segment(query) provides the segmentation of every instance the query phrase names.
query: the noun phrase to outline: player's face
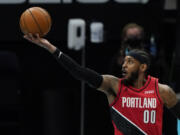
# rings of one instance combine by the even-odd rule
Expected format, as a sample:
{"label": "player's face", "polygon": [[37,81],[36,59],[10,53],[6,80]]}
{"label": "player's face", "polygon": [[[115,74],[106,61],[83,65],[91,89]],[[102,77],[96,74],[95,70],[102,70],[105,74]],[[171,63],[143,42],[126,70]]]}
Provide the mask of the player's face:
{"label": "player's face", "polygon": [[130,56],[126,56],[124,60],[124,62],[122,66],[122,74],[125,80],[126,79],[130,81],[133,81],[137,79],[139,74],[139,70],[141,63],[132,57]]}

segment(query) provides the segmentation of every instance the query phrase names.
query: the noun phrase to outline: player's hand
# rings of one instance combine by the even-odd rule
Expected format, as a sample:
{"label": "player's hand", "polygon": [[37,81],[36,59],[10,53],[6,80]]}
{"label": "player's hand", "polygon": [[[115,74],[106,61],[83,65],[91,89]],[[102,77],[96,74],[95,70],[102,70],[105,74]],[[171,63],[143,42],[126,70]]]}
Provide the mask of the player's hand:
{"label": "player's hand", "polygon": [[24,38],[33,43],[39,46],[45,48],[49,48],[47,47],[51,45],[49,41],[45,39],[40,37],[39,34],[32,35],[30,32],[29,34],[25,35],[24,34]]}
{"label": "player's hand", "polygon": [[33,43],[48,50],[50,53],[54,53],[56,49],[56,47],[49,42],[49,41],[45,39],[40,37],[39,34],[34,35],[30,34],[26,34],[28,35],[24,35],[24,38]]}

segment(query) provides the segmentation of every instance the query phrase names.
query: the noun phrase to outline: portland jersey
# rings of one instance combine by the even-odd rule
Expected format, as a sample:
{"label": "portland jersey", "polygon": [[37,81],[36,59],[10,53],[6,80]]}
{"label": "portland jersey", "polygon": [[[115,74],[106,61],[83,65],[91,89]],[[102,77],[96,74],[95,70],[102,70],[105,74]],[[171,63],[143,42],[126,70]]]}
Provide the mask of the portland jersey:
{"label": "portland jersey", "polygon": [[130,86],[125,86],[122,79],[120,79],[119,86],[119,90],[116,98],[112,104],[111,105],[110,104],[111,108],[112,119],[115,131],[115,135],[162,135],[162,127],[163,109],[163,105],[162,101],[160,97],[158,86],[158,79],[154,78],[155,77],[148,76],[147,80],[145,84],[142,88],[138,89],[134,88]]}

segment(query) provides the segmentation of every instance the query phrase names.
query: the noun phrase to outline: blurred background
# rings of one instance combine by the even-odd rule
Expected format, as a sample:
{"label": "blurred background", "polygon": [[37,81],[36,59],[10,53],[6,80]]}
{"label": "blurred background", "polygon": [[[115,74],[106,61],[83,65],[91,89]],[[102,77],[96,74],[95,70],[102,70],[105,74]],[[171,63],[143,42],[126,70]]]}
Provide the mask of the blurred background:
{"label": "blurred background", "polygon": [[[22,13],[28,8],[34,6],[39,6],[44,8],[48,11],[52,18],[52,27],[46,38],[80,64],[85,61],[86,66],[102,74],[107,74],[112,73],[112,61],[113,57],[121,47],[121,33],[124,26],[129,23],[136,23],[142,26],[145,32],[145,42],[151,49],[152,41],[152,37],[155,39],[153,43],[155,51],[150,49],[151,54],[155,53],[157,62],[160,66],[158,71],[154,70],[155,76],[160,78],[160,82],[169,84],[173,87],[176,93],[180,92],[180,81],[179,77],[180,69],[180,37],[180,20],[179,1],[177,0],[83,0],[0,0],[0,15],[1,19],[0,26],[0,118],[0,134],[5,135],[32,135],[36,134],[41,135],[80,135],[81,130],[80,126],[81,118],[82,89],[81,82],[76,80],[56,62],[52,55],[45,50],[24,40],[19,25],[19,20]],[[85,85],[84,102],[84,135],[112,135],[113,131],[108,106],[107,97],[102,93]],[[68,21],[75,18],[79,18],[84,20],[86,24],[85,27],[85,49],[76,50],[68,48]],[[163,135],[177,135],[177,129],[176,119],[165,107],[163,126]],[[102,28],[100,34],[104,35],[101,41],[94,41],[91,37],[93,33],[92,24],[97,22],[101,23]]]}

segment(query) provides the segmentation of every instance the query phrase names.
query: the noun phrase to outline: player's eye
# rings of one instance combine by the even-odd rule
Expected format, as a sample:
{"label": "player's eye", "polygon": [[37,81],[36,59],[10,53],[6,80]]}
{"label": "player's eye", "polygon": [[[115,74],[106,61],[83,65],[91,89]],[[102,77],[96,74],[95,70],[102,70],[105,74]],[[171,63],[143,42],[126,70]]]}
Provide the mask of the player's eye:
{"label": "player's eye", "polygon": [[128,64],[133,64],[134,63],[133,60],[129,59],[128,62]]}

